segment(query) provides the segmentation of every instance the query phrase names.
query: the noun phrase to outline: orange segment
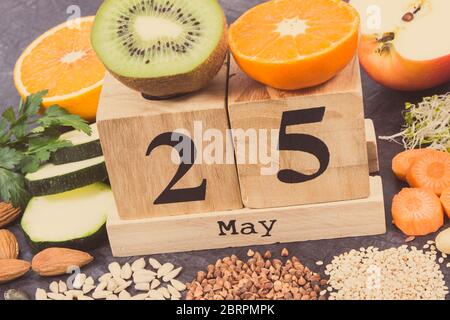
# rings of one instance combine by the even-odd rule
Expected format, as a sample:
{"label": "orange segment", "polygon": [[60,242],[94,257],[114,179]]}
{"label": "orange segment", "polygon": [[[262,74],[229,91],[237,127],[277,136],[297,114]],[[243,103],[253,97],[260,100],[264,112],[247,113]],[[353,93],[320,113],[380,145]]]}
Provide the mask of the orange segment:
{"label": "orange segment", "polygon": [[294,90],[321,84],[334,76],[348,64],[355,55],[358,41],[359,16],[356,10],[345,2],[338,0],[272,0],[257,6],[250,10],[242,16],[230,27],[229,36],[229,42],[231,50],[235,59],[244,72],[256,80],[268,85],[279,89]]}
{"label": "orange segment", "polygon": [[418,189],[404,188],[401,192],[394,197],[392,204],[392,215],[394,223],[404,234],[411,236],[423,236],[437,231],[444,223],[444,216],[442,207],[438,197],[431,190],[416,188]]}
{"label": "orange segment", "polygon": [[95,120],[99,96],[103,82],[105,71],[104,67],[97,57],[90,44],[90,38],[94,17],[86,17],[81,19],[79,25],[73,21],[64,23],[46,32],[32,43],[23,53],[17,62],[14,71],[15,84],[21,96],[25,97],[32,93],[47,89],[49,92],[42,105],[46,107],[57,103],[71,113],[79,115],[89,120]]}
{"label": "orange segment", "polygon": [[417,159],[411,167],[407,175],[407,181],[411,187],[421,188],[425,188],[433,191],[436,195],[440,196],[444,190],[450,187],[450,154],[445,152],[437,151],[430,153],[428,153]]}

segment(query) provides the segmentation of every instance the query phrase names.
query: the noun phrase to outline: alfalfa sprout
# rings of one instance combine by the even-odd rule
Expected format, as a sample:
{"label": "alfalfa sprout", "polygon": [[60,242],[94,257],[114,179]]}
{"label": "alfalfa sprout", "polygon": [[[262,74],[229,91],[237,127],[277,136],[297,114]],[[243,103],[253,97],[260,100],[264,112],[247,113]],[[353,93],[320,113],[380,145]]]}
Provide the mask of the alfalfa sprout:
{"label": "alfalfa sprout", "polygon": [[401,132],[391,136],[385,137],[380,137],[380,139],[402,143],[406,149],[422,148],[427,147],[439,150],[450,152],[450,92],[443,95],[437,95],[430,97],[426,97],[419,104],[406,103],[404,114],[405,122]]}

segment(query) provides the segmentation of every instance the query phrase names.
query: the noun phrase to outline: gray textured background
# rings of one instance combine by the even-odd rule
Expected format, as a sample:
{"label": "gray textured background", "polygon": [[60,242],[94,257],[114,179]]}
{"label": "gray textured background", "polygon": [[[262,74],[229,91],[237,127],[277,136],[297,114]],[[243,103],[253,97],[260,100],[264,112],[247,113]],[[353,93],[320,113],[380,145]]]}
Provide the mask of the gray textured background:
{"label": "gray textured background", "polygon": [[[1,0],[0,5],[0,72],[0,111],[8,105],[16,105],[19,99],[12,82],[12,71],[16,60],[24,48],[35,38],[50,28],[66,20],[68,16],[66,9],[71,5],[79,5],[83,16],[94,14],[102,0],[88,0],[76,2],[72,0]],[[322,260],[328,263],[333,256],[353,248],[372,245],[381,248],[386,248],[402,245],[406,237],[391,225],[390,205],[393,195],[398,192],[403,185],[395,178],[390,169],[390,163],[393,156],[402,149],[399,145],[379,141],[379,152],[381,164],[381,174],[383,178],[388,233],[380,236],[331,240],[253,247],[253,249],[264,251],[268,249],[279,254],[281,248],[286,247],[303,261],[319,272],[324,268],[315,266],[314,261]],[[371,80],[363,72],[363,83],[366,117],[374,120],[378,135],[390,135],[398,131],[402,123],[401,111],[405,101],[416,102],[424,95],[441,94],[450,91],[450,84],[424,92],[412,93],[396,92],[382,87]],[[161,261],[168,261],[185,268],[179,280],[190,281],[196,272],[221,257],[234,253],[244,258],[248,248],[238,248],[185,253],[159,255],[154,256]],[[37,287],[47,288],[52,279],[43,279],[30,272],[29,274],[20,280],[6,285],[0,285],[0,299],[3,299],[3,291],[10,288],[20,288],[33,295]],[[107,264],[114,260],[107,244],[91,253],[97,261],[83,270],[88,274],[96,277],[105,272]],[[254,0],[222,0],[221,2],[231,23],[244,11],[260,1]],[[21,258],[31,261],[32,255],[19,228],[15,226],[10,228],[20,240],[21,250]],[[432,237],[419,238],[410,244],[420,246]],[[443,268],[449,286],[450,284],[450,269]],[[123,263],[129,259],[117,259]],[[135,257],[128,260],[134,261]]]}

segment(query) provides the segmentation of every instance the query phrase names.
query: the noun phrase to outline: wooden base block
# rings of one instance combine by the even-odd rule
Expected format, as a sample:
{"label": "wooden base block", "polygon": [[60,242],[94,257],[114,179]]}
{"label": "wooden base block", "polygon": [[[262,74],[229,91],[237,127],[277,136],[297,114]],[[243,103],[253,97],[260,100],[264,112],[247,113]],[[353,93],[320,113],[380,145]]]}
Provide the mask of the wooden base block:
{"label": "wooden base block", "polygon": [[119,257],[210,249],[291,242],[382,234],[386,232],[382,182],[380,177],[370,177],[370,197],[365,199],[308,205],[275,208],[257,209],[247,209],[177,216],[152,218],[130,221],[121,220],[116,213],[111,215],[108,220],[107,227],[113,255]]}

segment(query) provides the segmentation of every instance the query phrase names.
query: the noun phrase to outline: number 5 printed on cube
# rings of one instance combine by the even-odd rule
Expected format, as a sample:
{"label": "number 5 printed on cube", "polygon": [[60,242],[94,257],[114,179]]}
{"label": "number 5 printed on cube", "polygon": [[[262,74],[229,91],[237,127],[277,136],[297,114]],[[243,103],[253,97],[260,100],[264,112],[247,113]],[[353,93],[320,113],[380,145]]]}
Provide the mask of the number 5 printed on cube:
{"label": "number 5 printed on cube", "polygon": [[[240,71],[236,65],[232,63],[229,87],[229,101],[228,108],[234,137],[240,186],[244,205],[250,208],[268,208],[367,198],[370,192],[369,181],[369,173],[361,83],[357,62],[353,62],[335,79],[319,87],[303,90],[287,92],[270,88],[253,81]],[[259,153],[257,160],[251,153],[256,142],[259,149],[271,154],[266,155]],[[251,131],[257,131],[258,140],[252,139]],[[275,132],[279,134],[260,134],[266,132]],[[272,159],[272,164],[267,164],[267,158]],[[270,135],[270,139],[260,139]],[[242,137],[243,131],[248,136]]]}

